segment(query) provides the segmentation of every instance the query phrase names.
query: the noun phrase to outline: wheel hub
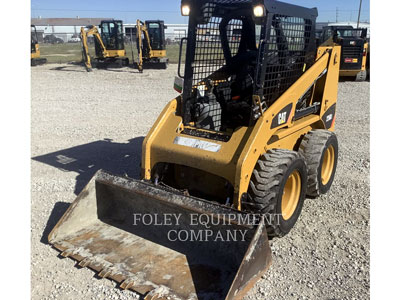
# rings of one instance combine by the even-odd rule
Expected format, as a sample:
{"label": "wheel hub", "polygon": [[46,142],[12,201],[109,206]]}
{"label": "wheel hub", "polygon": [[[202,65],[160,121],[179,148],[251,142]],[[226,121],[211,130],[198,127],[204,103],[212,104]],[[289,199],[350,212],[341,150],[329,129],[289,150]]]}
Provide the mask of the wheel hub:
{"label": "wheel hub", "polygon": [[288,178],[285,185],[282,197],[281,208],[282,216],[285,221],[291,218],[297,207],[300,198],[301,188],[301,177],[299,172],[296,169]]}
{"label": "wheel hub", "polygon": [[334,167],[335,155],[334,148],[331,144],[326,150],[323,157],[323,161],[321,169],[321,180],[323,185],[326,185],[329,181],[332,175]]}

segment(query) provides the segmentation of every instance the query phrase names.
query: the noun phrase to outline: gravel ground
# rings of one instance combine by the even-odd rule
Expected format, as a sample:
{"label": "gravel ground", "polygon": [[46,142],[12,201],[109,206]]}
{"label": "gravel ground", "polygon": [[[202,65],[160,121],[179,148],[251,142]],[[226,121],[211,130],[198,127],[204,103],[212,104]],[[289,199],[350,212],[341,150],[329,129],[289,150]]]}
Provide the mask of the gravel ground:
{"label": "gravel ground", "polygon": [[[31,265],[32,279],[32,299],[134,299],[139,296],[130,291],[122,291],[110,280],[97,278],[92,270],[76,268],[74,260],[57,258],[58,252],[48,245],[47,235],[72,201],[98,169],[104,169],[119,174],[125,174],[138,179],[141,150],[141,142],[165,104],[178,94],[172,89],[176,66],[172,65],[166,70],[146,71],[142,75],[130,69],[84,71],[82,67],[70,65],[46,65],[32,68],[32,221]],[[330,193],[317,199],[306,199],[301,218],[288,236],[272,241],[273,265],[248,294],[244,299],[369,299],[369,293],[369,83],[341,82],[339,86],[338,110],[336,122],[340,148],[339,161],[336,177]]]}

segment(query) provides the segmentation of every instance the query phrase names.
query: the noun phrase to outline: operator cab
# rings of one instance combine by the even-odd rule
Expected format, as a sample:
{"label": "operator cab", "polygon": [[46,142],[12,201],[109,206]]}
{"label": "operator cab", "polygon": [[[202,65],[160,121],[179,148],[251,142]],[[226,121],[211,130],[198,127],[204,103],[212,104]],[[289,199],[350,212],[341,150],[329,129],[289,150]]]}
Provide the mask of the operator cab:
{"label": "operator cab", "polygon": [[31,53],[35,53],[36,51],[36,45],[38,44],[38,40],[37,33],[35,25],[31,25]]}
{"label": "operator cab", "polygon": [[[255,1],[216,0],[212,1],[183,1],[182,8],[189,5],[189,31],[187,44],[183,94],[184,108],[183,116],[185,125],[218,132],[232,132],[241,127],[253,124],[260,115],[259,109],[266,109],[311,66],[315,58],[315,21],[317,13],[314,9],[291,11],[286,4],[276,1],[266,1],[257,7],[262,9],[256,12]],[[288,16],[273,11],[289,11],[295,14]],[[256,104],[253,95],[259,95],[262,103]]]}
{"label": "operator cab", "polygon": [[[123,23],[121,20],[103,20],[100,25],[101,33],[101,38],[107,50],[124,50],[124,44]],[[101,48],[96,39],[95,40],[96,55],[101,57],[101,53],[98,53],[99,51],[101,52]]]}
{"label": "operator cab", "polygon": [[348,38],[353,39],[366,39],[367,34],[367,30],[359,28],[360,29],[355,29],[351,26],[344,25],[340,26],[327,26],[323,28],[321,42],[325,42],[331,38],[335,38],[333,37],[344,39]]}
{"label": "operator cab", "polygon": [[363,66],[363,59],[367,54],[367,28],[361,28],[355,29],[351,26],[328,26],[323,28],[323,36],[322,43],[330,43],[332,40],[339,44],[342,48],[341,55],[341,71],[349,70],[347,71],[360,70]]}
{"label": "operator cab", "polygon": [[165,30],[166,26],[164,25],[164,21],[158,20],[146,20],[145,24],[147,28],[149,36],[152,49],[153,50],[164,50],[166,49],[165,42]]}

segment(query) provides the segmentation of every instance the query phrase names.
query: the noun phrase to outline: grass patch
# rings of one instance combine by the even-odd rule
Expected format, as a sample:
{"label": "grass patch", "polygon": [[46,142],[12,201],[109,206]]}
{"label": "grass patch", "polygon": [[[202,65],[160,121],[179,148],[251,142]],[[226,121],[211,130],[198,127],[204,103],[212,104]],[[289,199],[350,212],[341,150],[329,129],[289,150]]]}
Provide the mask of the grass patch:
{"label": "grass patch", "polygon": [[[82,57],[81,50],[81,43],[66,43],[64,44],[40,44],[40,48],[41,56],[47,59],[48,63],[60,63],[77,62],[81,61]],[[94,51],[94,49],[90,49]]]}
{"label": "grass patch", "polygon": [[[169,60],[170,63],[178,63],[179,59],[179,44],[174,44],[172,45],[168,45],[167,48],[167,56]],[[182,55],[182,63],[185,61],[186,45],[183,46]]]}
{"label": "grass patch", "polygon": [[[40,44],[41,57],[46,58],[49,63],[59,63],[80,62],[82,59],[82,53],[81,55],[82,48],[81,43],[66,43],[62,44]],[[167,45],[167,55],[170,63],[178,63],[179,55],[179,44],[174,44],[172,45]],[[128,42],[125,46],[127,56],[132,62],[132,47]],[[89,52],[93,58],[95,55],[94,45],[92,43],[89,47]],[[133,50],[134,60],[137,61],[137,52],[136,45],[134,42],[133,46]],[[185,56],[186,47],[184,45],[182,62],[184,62]]]}

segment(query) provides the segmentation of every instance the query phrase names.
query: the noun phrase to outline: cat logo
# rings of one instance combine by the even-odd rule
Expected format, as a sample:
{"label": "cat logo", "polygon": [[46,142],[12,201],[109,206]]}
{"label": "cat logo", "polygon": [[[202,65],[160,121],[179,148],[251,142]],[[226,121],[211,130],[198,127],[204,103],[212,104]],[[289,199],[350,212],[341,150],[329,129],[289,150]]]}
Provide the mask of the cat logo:
{"label": "cat logo", "polygon": [[292,115],[292,111],[293,103],[291,103],[289,104],[278,112],[274,117],[271,123],[271,129],[281,126],[288,123],[290,120]]}
{"label": "cat logo", "polygon": [[278,124],[281,125],[286,123],[287,113],[288,112],[281,112],[283,113],[279,113],[278,118]]}

